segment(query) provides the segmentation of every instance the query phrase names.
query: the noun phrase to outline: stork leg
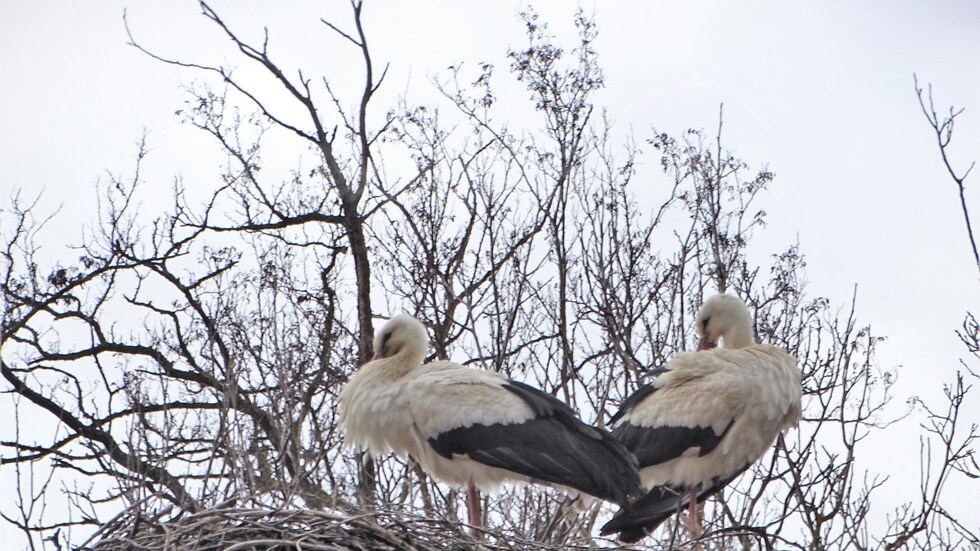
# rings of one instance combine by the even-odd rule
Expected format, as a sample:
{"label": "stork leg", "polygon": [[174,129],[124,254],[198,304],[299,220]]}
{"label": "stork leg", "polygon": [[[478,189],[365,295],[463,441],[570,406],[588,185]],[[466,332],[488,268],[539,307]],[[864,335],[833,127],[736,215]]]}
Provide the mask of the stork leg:
{"label": "stork leg", "polygon": [[700,485],[694,485],[689,490],[689,496],[688,529],[692,539],[697,539],[700,535],[701,530],[699,514],[699,505],[697,499]]}
{"label": "stork leg", "polygon": [[482,528],[482,513],[479,492],[472,482],[468,485],[467,492],[467,498],[468,520],[470,527],[471,536],[478,537],[480,533],[479,529]]}

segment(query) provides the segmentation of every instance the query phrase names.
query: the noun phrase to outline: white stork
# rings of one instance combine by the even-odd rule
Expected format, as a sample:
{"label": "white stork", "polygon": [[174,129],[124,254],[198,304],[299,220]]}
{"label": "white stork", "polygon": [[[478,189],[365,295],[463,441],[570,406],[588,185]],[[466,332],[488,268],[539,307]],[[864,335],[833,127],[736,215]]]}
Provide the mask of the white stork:
{"label": "white stork", "polygon": [[374,358],[354,374],[339,396],[340,425],[346,430],[345,443],[367,449],[376,455],[390,451],[415,459],[428,474],[454,486],[468,488],[469,524],[475,527],[483,525],[476,488],[492,489],[504,480],[538,482],[567,487],[624,506],[640,493],[636,459],[606,431],[586,425],[561,400],[525,384],[511,380],[498,373],[468,368],[445,360],[421,365],[429,344],[424,326],[412,317],[402,315],[390,319],[374,337]]}
{"label": "white stork", "polygon": [[[696,323],[701,339],[697,352],[680,352],[667,365],[667,370],[651,384],[643,386],[623,402],[613,421],[619,421],[612,433],[638,458],[642,485],[650,491],[633,503],[621,509],[601,530],[602,534],[618,533],[621,541],[636,542],[677,511],[688,505],[692,534],[697,532],[697,504],[719,491],[766,453],[780,432],[797,425],[801,417],[801,373],[794,358],[784,350],[773,346],[756,344],[751,316],[745,304],[735,296],[720,294],[706,301],[698,312]],[[719,339],[723,340],[724,348],[716,349]]]}

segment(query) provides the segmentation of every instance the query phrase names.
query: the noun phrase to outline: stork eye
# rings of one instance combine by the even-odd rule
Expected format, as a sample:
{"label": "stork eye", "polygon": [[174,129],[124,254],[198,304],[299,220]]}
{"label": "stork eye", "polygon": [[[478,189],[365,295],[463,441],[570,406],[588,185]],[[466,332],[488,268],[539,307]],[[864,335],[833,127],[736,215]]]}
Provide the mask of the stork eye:
{"label": "stork eye", "polygon": [[394,332],[395,331],[389,331],[379,335],[381,341],[379,342],[376,341],[376,346],[374,350],[376,357],[384,358],[389,356],[389,342]]}
{"label": "stork eye", "polygon": [[702,328],[706,333],[709,323],[710,317],[706,317],[701,322]]}

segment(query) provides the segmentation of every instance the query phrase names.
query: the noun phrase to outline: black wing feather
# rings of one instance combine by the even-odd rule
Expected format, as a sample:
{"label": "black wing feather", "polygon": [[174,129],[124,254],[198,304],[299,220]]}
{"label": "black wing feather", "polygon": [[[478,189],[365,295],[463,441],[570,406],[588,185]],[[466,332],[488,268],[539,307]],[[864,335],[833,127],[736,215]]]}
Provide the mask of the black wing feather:
{"label": "black wing feather", "polygon": [[[693,448],[698,450],[698,455],[703,457],[715,449],[736,421],[732,418],[720,435],[712,427],[668,425],[642,426],[626,422],[620,423],[612,433],[637,457],[641,468],[658,465],[679,457]],[[679,486],[665,485],[655,487],[634,502],[621,508],[611,520],[600,529],[603,535],[618,533],[620,541],[633,543],[643,538],[673,514],[687,506],[689,501],[688,489]],[[647,383],[622,402],[620,411],[612,418],[616,420],[634,409],[658,389],[652,384]],[[718,492],[748,468],[748,464],[737,472],[724,478],[715,477],[710,486],[700,488],[696,496],[699,503]]]}
{"label": "black wing feather", "polygon": [[[604,535],[619,533],[618,540],[627,543],[635,543],[651,532],[672,515],[688,506],[689,496],[688,491],[681,487],[666,485],[653,488],[646,494],[629,505],[620,509],[609,522],[601,528],[600,533]],[[697,502],[699,503],[716,494],[748,468],[750,464],[749,463],[732,475],[722,478],[714,478],[711,485],[698,491]]]}
{"label": "black wing feather", "polygon": [[502,386],[507,390],[515,394],[531,407],[534,413],[535,417],[549,417],[558,414],[573,418],[577,421],[577,417],[570,407],[563,402],[552,395],[518,381],[508,380]]}
{"label": "black wing feather", "polygon": [[614,422],[630,411],[641,401],[651,394],[657,389],[652,382],[640,387],[632,394],[621,402],[619,411],[611,417],[610,422]]}
{"label": "black wing feather", "polygon": [[640,426],[625,422],[615,428],[612,434],[636,456],[641,468],[660,464],[679,457],[691,448],[699,448],[699,457],[710,453],[720,442],[728,432],[734,423],[734,417],[719,435],[710,427],[692,427],[663,425],[651,427]]}
{"label": "black wing feather", "polygon": [[450,459],[457,454],[463,454],[483,464],[511,471],[540,481],[568,486],[588,494],[623,505],[640,493],[636,458],[606,431],[587,425],[577,418],[568,406],[553,396],[519,382],[507,381],[503,387],[521,398],[532,410],[534,417],[522,423],[483,425],[479,424],[452,429],[429,439],[430,445],[442,456]]}

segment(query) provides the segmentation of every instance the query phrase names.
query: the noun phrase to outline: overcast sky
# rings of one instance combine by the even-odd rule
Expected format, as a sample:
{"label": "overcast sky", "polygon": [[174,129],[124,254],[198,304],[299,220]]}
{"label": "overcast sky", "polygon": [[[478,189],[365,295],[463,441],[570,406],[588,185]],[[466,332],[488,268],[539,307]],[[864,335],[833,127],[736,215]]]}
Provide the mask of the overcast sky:
{"label": "overcast sky", "polygon": [[[650,136],[652,127],[675,134],[689,128],[715,129],[719,104],[724,102],[726,144],[756,168],[765,162],[777,177],[758,205],[769,213],[769,227],[756,239],[755,255],[778,251],[798,239],[808,259],[809,292],[846,305],[857,285],[859,317],[889,339],[880,349],[881,369],[898,369],[897,410],[914,394],[938,400],[942,382],[950,381],[964,351],[954,334],[968,308],[980,314],[980,288],[953,183],[945,173],[930,130],[917,105],[911,74],[934,84],[937,107],[966,106],[954,137],[953,160],[961,170],[980,157],[980,2],[614,2],[583,3],[584,10],[596,13],[601,35],[596,43],[608,85],[599,98],[621,135]],[[121,16],[124,8],[139,39],[164,55],[218,63],[229,60],[227,42],[201,16],[195,2],[47,2],[0,0],[0,198],[4,205],[14,189],[45,190],[42,206],[50,210],[63,203],[58,227],[72,235],[95,214],[94,183],[107,173],[129,173],[137,141],[145,128],[150,132],[151,174],[164,192],[175,175],[213,174],[217,162],[203,154],[205,139],[173,116],[184,100],[180,87],[196,75],[157,63],[128,46]],[[458,62],[492,61],[505,74],[507,49],[525,45],[516,2],[408,2],[393,0],[366,3],[366,25],[376,61],[393,63],[387,82],[390,98],[409,89],[418,101],[431,92],[429,77]],[[326,35],[319,17],[349,23],[347,2],[222,2],[213,5],[236,28],[252,38],[269,26],[274,53],[279,47],[290,65],[324,73],[332,79],[360,86],[360,75]],[[918,470],[872,458],[863,466],[895,476],[876,501],[881,516],[898,500],[915,498]],[[535,2],[554,33],[572,41],[572,2]],[[919,462],[916,418],[904,422],[905,431],[890,432],[889,451],[907,454],[911,467]],[[980,169],[968,189],[968,203],[980,228]],[[975,389],[969,409],[970,421],[980,421],[980,389]],[[950,488],[967,499],[977,488]]]}

